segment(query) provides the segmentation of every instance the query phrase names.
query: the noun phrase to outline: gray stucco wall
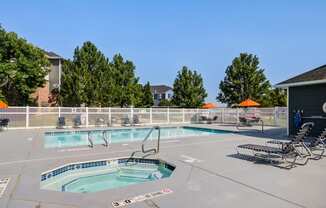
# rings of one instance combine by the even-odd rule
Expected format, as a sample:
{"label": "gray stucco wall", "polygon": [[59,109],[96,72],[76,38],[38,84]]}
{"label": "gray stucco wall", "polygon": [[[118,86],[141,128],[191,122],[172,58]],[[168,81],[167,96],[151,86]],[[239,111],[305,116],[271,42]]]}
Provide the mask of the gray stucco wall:
{"label": "gray stucco wall", "polygon": [[314,136],[319,135],[322,129],[326,128],[326,115],[323,111],[322,107],[326,100],[326,84],[318,84],[314,85],[311,85],[292,87],[289,88],[289,130],[290,135],[295,135],[296,131],[294,124],[294,116],[296,110],[303,110],[303,117],[318,116],[324,116],[325,119],[319,119],[315,118],[303,119],[303,122],[311,121],[315,123],[315,127],[313,130],[311,135]]}

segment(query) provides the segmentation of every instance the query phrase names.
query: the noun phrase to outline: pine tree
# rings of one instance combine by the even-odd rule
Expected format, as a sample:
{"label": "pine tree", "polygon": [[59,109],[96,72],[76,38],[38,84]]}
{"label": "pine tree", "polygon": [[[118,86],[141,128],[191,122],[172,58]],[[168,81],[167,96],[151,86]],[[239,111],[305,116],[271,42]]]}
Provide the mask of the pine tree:
{"label": "pine tree", "polygon": [[75,50],[73,60],[64,62],[63,67],[62,84],[60,94],[62,104],[66,106],[79,106],[84,103],[87,106],[109,106],[112,102],[110,98],[112,83],[112,74],[108,59],[104,55],[103,53],[99,51],[93,43],[89,42],[85,42],[81,48],[77,47]]}
{"label": "pine tree", "polygon": [[112,62],[110,64],[113,69],[114,73],[113,72],[115,87],[114,94],[115,104],[119,105],[120,107],[135,106],[139,105],[139,99],[141,95],[141,90],[143,89],[139,86],[138,81],[140,79],[135,76],[135,68],[134,64],[130,61],[126,60],[125,62],[123,58],[120,54],[116,54],[113,58]]}
{"label": "pine tree", "polygon": [[178,73],[177,77],[174,82],[173,87],[173,92],[174,94],[172,100],[173,104],[174,104],[180,107],[200,107],[203,103],[205,99],[207,96],[206,90],[204,89],[202,76],[195,71],[193,71],[189,70],[186,66],[183,66],[183,67]]}
{"label": "pine tree", "polygon": [[143,87],[143,91],[142,106],[145,107],[150,107],[154,105],[154,101],[153,96],[151,90],[150,84],[148,81]]}
{"label": "pine tree", "polygon": [[234,104],[237,104],[244,100],[249,98],[261,103],[268,98],[269,91],[271,87],[269,82],[266,78],[264,74],[264,69],[260,68],[259,63],[258,57],[251,54],[241,53],[239,57],[234,58],[231,65],[227,67],[226,71],[226,75],[223,81],[221,81],[219,86],[220,90],[217,97],[217,100],[227,104],[230,106]]}

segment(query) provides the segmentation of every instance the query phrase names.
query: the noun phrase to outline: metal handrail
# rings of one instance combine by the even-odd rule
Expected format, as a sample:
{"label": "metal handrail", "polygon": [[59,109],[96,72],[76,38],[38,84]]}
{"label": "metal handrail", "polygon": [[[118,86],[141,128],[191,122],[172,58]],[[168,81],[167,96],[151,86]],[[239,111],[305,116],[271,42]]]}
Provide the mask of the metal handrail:
{"label": "metal handrail", "polygon": [[89,146],[93,148],[94,146],[91,136],[91,133],[93,132],[89,131],[88,134],[88,138]]}
{"label": "metal handrail", "polygon": [[107,135],[106,133],[108,132],[104,130],[102,133],[102,138],[104,142],[104,146],[109,147],[109,144],[111,144],[111,139],[110,136],[108,140]]}
{"label": "metal handrail", "polygon": [[[142,153],[146,154],[147,153],[151,152],[158,153],[160,148],[160,127],[158,126],[154,126],[156,127],[153,127],[142,142]],[[146,150],[145,149],[145,145],[146,141],[147,141],[154,130],[158,130],[158,136],[157,147],[155,148],[150,149]]]}

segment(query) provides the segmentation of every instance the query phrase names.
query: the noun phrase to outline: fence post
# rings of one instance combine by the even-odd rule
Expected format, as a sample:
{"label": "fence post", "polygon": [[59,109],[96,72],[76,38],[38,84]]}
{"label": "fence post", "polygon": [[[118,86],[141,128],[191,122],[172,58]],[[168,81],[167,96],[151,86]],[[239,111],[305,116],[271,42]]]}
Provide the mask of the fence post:
{"label": "fence post", "polygon": [[152,124],[152,108],[150,108],[150,124]]}
{"label": "fence post", "polygon": [[26,126],[24,127],[28,128],[29,126],[29,106],[26,106],[26,124],[25,122]]}
{"label": "fence post", "polygon": [[185,123],[185,109],[183,107],[182,112],[182,122]]}
{"label": "fence post", "polygon": [[278,118],[278,107],[275,107],[274,110],[274,125],[277,126],[279,125]]}
{"label": "fence post", "polygon": [[197,108],[196,118],[196,122],[198,125],[199,121],[199,108]]}
{"label": "fence post", "polygon": [[225,108],[222,108],[222,123],[225,123]]}
{"label": "fence post", "polygon": [[239,123],[239,117],[240,115],[239,108],[237,108],[237,115],[236,122]]}
{"label": "fence post", "polygon": [[61,107],[59,105],[58,110],[58,117],[61,117]]}
{"label": "fence post", "polygon": [[130,110],[130,121],[133,122],[133,116],[134,112],[133,111],[133,107],[131,107]]}
{"label": "fence post", "polygon": [[88,127],[89,123],[89,119],[88,121],[89,117],[88,112],[88,107],[86,107],[86,127]]}
{"label": "fence post", "polygon": [[167,122],[169,125],[170,121],[170,111],[168,107],[167,109]]}
{"label": "fence post", "polygon": [[114,125],[110,122],[112,122],[111,111],[111,107],[109,107],[108,112],[108,122],[110,126]]}

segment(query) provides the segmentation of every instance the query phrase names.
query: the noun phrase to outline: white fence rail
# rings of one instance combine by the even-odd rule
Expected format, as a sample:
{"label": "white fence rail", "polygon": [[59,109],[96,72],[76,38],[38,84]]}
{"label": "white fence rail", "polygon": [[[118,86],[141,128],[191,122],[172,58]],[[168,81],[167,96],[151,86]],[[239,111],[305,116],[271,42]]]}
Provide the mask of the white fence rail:
{"label": "white fence rail", "polygon": [[201,116],[212,118],[215,118],[215,122],[220,123],[237,123],[240,115],[241,116],[248,114],[254,115],[261,118],[264,121],[265,125],[269,125],[285,127],[287,119],[287,108],[282,107],[270,108],[254,108],[246,109],[232,108],[200,109],[163,108],[101,108],[83,107],[79,108],[65,107],[30,107],[10,107],[6,109],[0,109],[0,118],[6,118],[10,119],[9,128],[51,128],[57,126],[58,117],[65,117],[67,126],[73,126],[74,118],[77,116],[82,116],[85,121],[83,125],[86,127],[91,127],[96,125],[96,121],[99,119],[112,126],[117,126],[122,124],[122,120],[127,117],[131,119],[135,116],[137,116],[140,123],[144,125],[167,124],[175,124],[198,123]]}

